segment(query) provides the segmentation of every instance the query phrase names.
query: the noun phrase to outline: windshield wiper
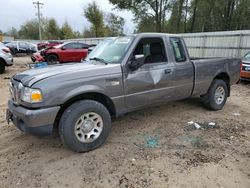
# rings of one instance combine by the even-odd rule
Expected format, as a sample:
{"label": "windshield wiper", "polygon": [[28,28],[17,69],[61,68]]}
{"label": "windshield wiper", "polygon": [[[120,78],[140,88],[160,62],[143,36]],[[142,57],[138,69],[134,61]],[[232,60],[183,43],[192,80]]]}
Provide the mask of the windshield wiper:
{"label": "windshield wiper", "polygon": [[108,63],[108,62],[101,58],[95,57],[91,58],[89,58],[89,60],[93,60],[98,61],[105,64],[106,66]]}

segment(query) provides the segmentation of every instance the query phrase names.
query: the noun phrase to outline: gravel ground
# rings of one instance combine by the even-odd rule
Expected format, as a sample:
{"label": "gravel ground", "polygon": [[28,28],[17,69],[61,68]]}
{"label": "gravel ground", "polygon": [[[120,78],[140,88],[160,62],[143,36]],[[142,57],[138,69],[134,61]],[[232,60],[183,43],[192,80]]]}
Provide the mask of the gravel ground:
{"label": "gravel ground", "polygon": [[[112,131],[106,143],[100,148],[90,152],[81,154],[72,152],[61,144],[59,137],[38,138],[21,132],[15,128],[12,124],[8,125],[5,120],[5,112],[9,95],[8,87],[9,79],[12,75],[27,68],[26,64],[31,60],[27,57],[15,57],[15,66],[7,68],[6,72],[0,76],[0,177],[1,187],[109,187],[122,187],[126,188],[147,187],[164,187],[195,187],[199,188],[206,187],[232,187],[249,188],[250,182],[250,84],[246,83],[239,84],[232,87],[232,94],[223,110],[216,112],[209,111],[203,108],[198,99],[190,99],[154,107],[128,114],[114,121]],[[195,121],[201,125],[201,129],[196,129],[186,123],[189,121]],[[208,126],[208,122],[215,122],[216,126]]]}

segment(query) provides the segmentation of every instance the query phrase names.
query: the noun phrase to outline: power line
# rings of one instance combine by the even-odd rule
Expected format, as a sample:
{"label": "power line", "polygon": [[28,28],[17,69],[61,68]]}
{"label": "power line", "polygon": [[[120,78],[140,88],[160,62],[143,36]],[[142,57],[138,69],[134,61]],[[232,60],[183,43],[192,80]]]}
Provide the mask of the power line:
{"label": "power line", "polygon": [[35,9],[36,7],[38,11],[37,12],[38,19],[39,25],[39,39],[41,42],[42,38],[41,23],[41,14],[40,10],[41,8],[44,4],[38,1],[37,2],[33,2],[34,6],[35,4]]}

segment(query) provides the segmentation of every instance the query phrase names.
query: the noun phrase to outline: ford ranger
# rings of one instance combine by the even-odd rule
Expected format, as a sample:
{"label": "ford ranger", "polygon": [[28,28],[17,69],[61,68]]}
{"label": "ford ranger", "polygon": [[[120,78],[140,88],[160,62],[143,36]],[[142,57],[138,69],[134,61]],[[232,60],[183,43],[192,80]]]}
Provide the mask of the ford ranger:
{"label": "ford ranger", "polygon": [[191,59],[189,55],[183,39],[177,35],[154,33],[143,33],[137,35],[106,39],[97,46],[89,55],[84,62],[49,66],[51,67],[30,70],[14,75],[10,83],[10,90],[11,96],[6,114],[7,122],[12,121],[16,127],[22,131],[34,134],[50,134],[56,130],[58,130],[63,143],[75,152],[85,152],[100,147],[105,141],[111,130],[111,119],[132,111],[158,104],[194,97],[201,97],[206,108],[213,110],[221,110],[230,94],[230,86],[238,81],[239,77],[241,60],[236,58],[217,58]]}

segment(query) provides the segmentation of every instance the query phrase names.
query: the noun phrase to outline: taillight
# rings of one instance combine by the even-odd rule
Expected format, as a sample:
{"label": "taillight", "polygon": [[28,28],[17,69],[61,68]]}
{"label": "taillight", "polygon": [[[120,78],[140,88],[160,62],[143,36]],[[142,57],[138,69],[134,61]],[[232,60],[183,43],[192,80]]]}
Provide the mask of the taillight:
{"label": "taillight", "polygon": [[6,53],[10,53],[10,49],[8,48],[3,48],[2,50]]}

